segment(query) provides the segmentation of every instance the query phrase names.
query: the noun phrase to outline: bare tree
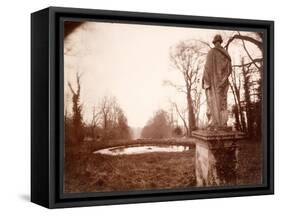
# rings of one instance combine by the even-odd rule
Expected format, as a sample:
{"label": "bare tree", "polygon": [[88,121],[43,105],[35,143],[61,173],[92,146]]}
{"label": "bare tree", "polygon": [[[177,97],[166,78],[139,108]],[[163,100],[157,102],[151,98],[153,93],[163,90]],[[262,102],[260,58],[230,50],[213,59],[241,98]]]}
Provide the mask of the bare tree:
{"label": "bare tree", "polygon": [[115,97],[110,97],[106,96],[102,98],[102,99],[99,106],[99,114],[101,119],[101,123],[103,134],[103,139],[106,140],[117,138],[120,139],[129,139],[131,138],[130,129],[128,125],[127,119],[123,111],[117,102]]}
{"label": "bare tree", "polygon": [[70,90],[72,94],[72,125],[74,130],[73,131],[73,136],[75,144],[80,144],[84,137],[83,128],[82,107],[82,106],[80,102],[80,97],[81,89],[80,76],[77,72],[76,75],[76,80],[77,88],[76,92],[69,81],[68,84]]}
{"label": "bare tree", "polygon": [[[232,65],[234,73],[233,73],[231,77],[231,89],[233,93],[236,106],[237,117],[238,127],[240,130],[247,131],[250,137],[254,134],[254,125],[261,125],[259,118],[254,118],[253,112],[260,112],[261,94],[261,76],[263,72],[263,34],[259,32],[253,33],[247,35],[243,35],[239,32],[237,32],[229,38],[225,46],[226,49],[229,49],[230,45],[235,41],[240,41],[242,48],[242,52],[244,49],[244,56],[241,57],[241,63],[237,65]],[[255,52],[250,52],[250,49],[248,48],[251,44],[252,47],[256,47]],[[245,120],[243,112],[246,112],[247,124],[247,128],[246,125]],[[259,126],[255,129],[259,130]],[[261,134],[258,131],[257,134]],[[238,71],[237,73],[234,72]]]}
{"label": "bare tree", "polygon": [[91,124],[90,124],[92,136],[95,140],[96,137],[96,130],[101,123],[101,112],[97,110],[97,107],[95,106],[93,107],[92,116],[93,114],[92,119]]}
{"label": "bare tree", "polygon": [[243,112],[241,100],[242,95],[241,94],[242,85],[241,74],[237,72],[238,71],[234,68],[230,76],[231,77],[230,84],[230,88],[233,94],[235,105],[233,109],[234,114],[235,112],[236,125],[236,129],[238,129],[240,131],[245,131],[246,125]]}
{"label": "bare tree", "polygon": [[106,131],[108,127],[109,121],[109,117],[112,106],[112,103],[113,105],[115,99],[107,97],[106,95],[105,97],[103,97],[101,101],[99,106],[103,121],[102,122],[102,126],[104,131]]}
{"label": "bare tree", "polygon": [[195,113],[199,108],[194,106],[200,104],[200,102],[198,103],[201,94],[198,90],[200,81],[200,77],[199,73],[202,68],[203,64],[203,59],[204,53],[201,52],[201,46],[193,41],[182,41],[177,45],[171,49],[170,55],[170,59],[173,65],[182,75],[184,81],[184,85],[179,85],[175,84],[170,81],[165,81],[165,84],[174,87],[177,91],[185,94],[187,104],[188,118],[188,135],[191,135],[191,131],[196,128],[196,124]]}
{"label": "bare tree", "polygon": [[186,131],[186,135],[187,134],[189,130],[188,128],[188,124],[186,120],[186,109],[180,109],[177,104],[178,103],[172,102],[171,103],[173,108],[175,108],[177,114],[180,118],[183,124]]}

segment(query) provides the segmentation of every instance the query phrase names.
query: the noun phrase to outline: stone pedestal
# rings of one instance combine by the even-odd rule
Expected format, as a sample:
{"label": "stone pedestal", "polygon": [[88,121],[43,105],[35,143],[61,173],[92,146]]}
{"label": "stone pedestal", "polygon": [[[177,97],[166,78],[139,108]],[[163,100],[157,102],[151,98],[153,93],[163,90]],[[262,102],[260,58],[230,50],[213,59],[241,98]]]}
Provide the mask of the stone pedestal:
{"label": "stone pedestal", "polygon": [[197,186],[206,186],[229,185],[235,185],[237,180],[237,168],[238,148],[236,144],[236,141],[245,137],[243,133],[239,132],[227,131],[217,131],[199,130],[192,132],[192,136],[196,138],[196,154],[195,158],[196,162],[196,172]]}

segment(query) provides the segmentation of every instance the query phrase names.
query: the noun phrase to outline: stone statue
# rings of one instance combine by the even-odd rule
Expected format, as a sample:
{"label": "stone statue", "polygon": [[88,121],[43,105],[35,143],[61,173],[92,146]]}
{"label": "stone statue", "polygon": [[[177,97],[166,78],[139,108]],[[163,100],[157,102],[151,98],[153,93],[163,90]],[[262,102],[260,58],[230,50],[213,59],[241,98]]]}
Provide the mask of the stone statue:
{"label": "stone statue", "polygon": [[207,105],[208,129],[213,130],[219,130],[223,129],[227,127],[228,114],[227,107],[227,94],[229,86],[228,78],[231,73],[231,58],[228,53],[221,45],[222,41],[223,41],[221,35],[216,35],[213,40],[214,47],[208,52],[206,61],[204,71],[202,82],[202,86],[206,93]]}

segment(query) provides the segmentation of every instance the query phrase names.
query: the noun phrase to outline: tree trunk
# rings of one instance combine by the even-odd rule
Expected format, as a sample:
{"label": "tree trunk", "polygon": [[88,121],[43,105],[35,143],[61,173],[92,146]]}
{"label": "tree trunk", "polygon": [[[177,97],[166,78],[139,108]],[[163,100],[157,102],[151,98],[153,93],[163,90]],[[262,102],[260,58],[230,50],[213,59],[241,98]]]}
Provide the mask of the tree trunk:
{"label": "tree trunk", "polygon": [[230,86],[232,91],[235,104],[235,106],[233,111],[235,118],[236,123],[235,128],[240,131],[241,130],[242,130],[239,117],[238,106],[237,98],[235,93],[234,88],[231,84]]}
{"label": "tree trunk", "polygon": [[245,101],[246,112],[247,124],[247,128],[248,136],[251,138],[253,134],[252,123],[253,123],[252,119],[251,108],[250,94],[249,87],[249,76],[247,76],[247,72],[248,73],[245,69],[245,67],[242,68],[242,69],[244,81]]}
{"label": "tree trunk", "polygon": [[194,108],[193,107],[191,94],[190,90],[188,90],[187,95],[187,100],[188,116],[188,124],[189,126],[188,135],[191,136],[191,132],[196,129],[195,120]]}

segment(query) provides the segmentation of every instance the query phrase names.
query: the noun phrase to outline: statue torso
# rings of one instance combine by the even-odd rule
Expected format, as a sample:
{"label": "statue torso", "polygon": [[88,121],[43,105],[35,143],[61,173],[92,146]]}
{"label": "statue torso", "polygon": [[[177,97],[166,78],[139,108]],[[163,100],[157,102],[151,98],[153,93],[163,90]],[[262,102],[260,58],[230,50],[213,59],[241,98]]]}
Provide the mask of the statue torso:
{"label": "statue torso", "polygon": [[222,47],[218,46],[211,49],[208,54],[203,78],[203,88],[208,88],[212,86],[216,88],[220,86],[219,85],[223,80],[227,81],[227,77],[229,76],[231,68],[231,60],[229,55],[226,50]]}

